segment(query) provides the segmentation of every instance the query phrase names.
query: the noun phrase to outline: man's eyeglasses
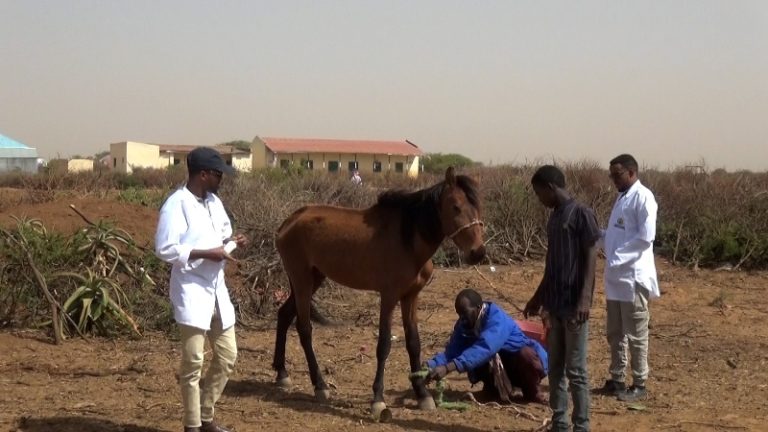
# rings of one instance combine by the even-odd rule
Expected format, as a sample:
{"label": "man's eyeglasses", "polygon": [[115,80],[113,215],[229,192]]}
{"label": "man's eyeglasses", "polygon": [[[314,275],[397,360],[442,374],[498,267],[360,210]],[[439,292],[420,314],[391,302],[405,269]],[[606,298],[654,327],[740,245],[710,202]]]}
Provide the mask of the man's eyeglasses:
{"label": "man's eyeglasses", "polygon": [[609,178],[614,179],[618,179],[622,177],[627,171],[628,170],[621,170],[623,171],[610,172],[609,174]]}

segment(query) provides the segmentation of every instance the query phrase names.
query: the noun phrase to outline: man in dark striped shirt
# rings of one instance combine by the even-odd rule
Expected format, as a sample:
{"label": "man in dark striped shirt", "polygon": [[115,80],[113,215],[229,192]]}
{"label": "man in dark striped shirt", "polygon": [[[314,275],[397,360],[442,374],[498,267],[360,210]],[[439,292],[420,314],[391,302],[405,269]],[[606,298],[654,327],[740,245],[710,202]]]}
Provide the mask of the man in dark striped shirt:
{"label": "man in dark striped shirt", "polygon": [[565,176],[556,166],[546,165],[538,169],[531,180],[534,191],[542,204],[553,209],[547,225],[548,246],[544,276],[532,299],[527,304],[524,311],[525,316],[541,314],[548,330],[550,406],[553,410],[552,431],[569,431],[567,418],[568,400],[565,379],[567,375],[573,401],[572,421],[576,432],[589,431],[589,391],[586,362],[587,358],[588,322],[594,287],[597,248],[600,232],[594,212],[589,208],[573,199],[565,189]]}

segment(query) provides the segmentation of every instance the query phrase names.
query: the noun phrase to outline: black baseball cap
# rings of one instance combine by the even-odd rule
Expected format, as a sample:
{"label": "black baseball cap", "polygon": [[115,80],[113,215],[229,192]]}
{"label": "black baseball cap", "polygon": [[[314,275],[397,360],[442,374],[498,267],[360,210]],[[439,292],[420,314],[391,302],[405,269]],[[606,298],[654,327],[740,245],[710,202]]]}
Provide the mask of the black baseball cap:
{"label": "black baseball cap", "polygon": [[187,156],[187,163],[188,169],[192,172],[196,172],[206,170],[213,170],[228,174],[233,174],[234,170],[231,166],[226,164],[219,152],[212,148],[208,147],[198,147],[191,151]]}

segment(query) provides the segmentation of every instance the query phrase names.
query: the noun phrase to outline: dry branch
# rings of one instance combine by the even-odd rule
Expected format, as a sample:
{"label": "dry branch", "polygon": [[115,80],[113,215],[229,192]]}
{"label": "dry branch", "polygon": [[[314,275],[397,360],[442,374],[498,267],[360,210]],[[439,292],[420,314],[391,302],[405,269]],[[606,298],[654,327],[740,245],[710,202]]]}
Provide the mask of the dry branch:
{"label": "dry branch", "polygon": [[472,402],[479,406],[490,407],[498,409],[510,409],[516,412],[518,416],[520,416],[533,421],[540,421],[536,416],[515,404],[505,404],[503,405],[499,403],[494,401],[482,403],[478,401],[472,392],[466,393],[466,398]]}
{"label": "dry branch", "polygon": [[679,421],[673,424],[663,425],[658,426],[659,429],[669,429],[678,427],[685,424],[688,424],[711,427],[717,429],[727,429],[744,430],[748,430],[748,428],[743,426],[735,425],[731,425],[719,423],[714,423],[698,421],[688,420],[682,420],[684,421]]}

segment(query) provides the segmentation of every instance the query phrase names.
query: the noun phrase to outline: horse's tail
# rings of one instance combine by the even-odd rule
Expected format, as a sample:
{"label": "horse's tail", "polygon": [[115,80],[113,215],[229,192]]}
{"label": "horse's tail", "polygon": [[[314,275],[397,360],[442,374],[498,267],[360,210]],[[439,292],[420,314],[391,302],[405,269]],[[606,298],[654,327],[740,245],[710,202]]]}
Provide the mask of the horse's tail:
{"label": "horse's tail", "polygon": [[315,301],[312,301],[310,308],[310,317],[311,321],[323,326],[333,326],[335,323],[323,315],[316,305]]}
{"label": "horse's tail", "polygon": [[[313,297],[310,306],[310,320],[322,326],[332,326],[336,324],[321,313],[314,299],[314,292]],[[289,276],[288,279],[289,285],[291,292],[287,301],[295,301],[295,297],[293,291],[293,284]]]}

